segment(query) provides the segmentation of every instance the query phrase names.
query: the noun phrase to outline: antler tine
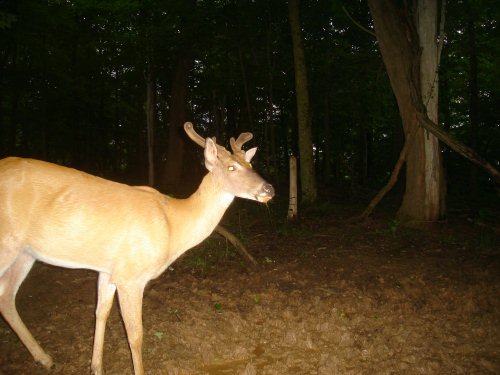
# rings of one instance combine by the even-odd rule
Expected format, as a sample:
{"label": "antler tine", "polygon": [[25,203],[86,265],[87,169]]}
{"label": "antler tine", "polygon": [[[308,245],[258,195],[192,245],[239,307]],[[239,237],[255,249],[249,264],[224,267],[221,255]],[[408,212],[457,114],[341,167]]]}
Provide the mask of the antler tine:
{"label": "antler tine", "polygon": [[201,136],[195,131],[192,123],[190,122],[185,122],[184,125],[184,129],[186,133],[193,141],[199,145],[204,148],[205,146],[205,139]]}
{"label": "antler tine", "polygon": [[[199,145],[204,148],[206,143],[205,139],[194,130],[194,125],[190,122],[185,122],[184,127],[184,129],[187,134],[193,141]],[[212,139],[216,145],[217,148],[219,152],[224,153],[222,152],[227,153],[229,152],[222,146],[216,143],[216,138],[212,136]]]}
{"label": "antler tine", "polygon": [[252,133],[246,132],[245,133],[241,133],[237,139],[231,138],[230,140],[230,144],[233,151],[233,153],[242,152],[242,148],[241,148],[243,144],[251,140],[253,137]]}

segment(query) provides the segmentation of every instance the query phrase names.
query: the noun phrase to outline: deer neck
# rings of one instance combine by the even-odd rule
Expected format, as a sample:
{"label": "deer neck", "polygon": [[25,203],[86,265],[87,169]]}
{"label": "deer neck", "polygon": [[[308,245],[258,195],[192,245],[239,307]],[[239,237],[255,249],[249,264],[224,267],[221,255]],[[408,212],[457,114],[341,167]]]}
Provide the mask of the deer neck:
{"label": "deer neck", "polygon": [[220,184],[212,173],[208,173],[203,179],[198,189],[189,198],[183,199],[169,199],[167,210],[167,216],[169,219],[170,246],[174,257],[171,262],[186,251],[200,243],[211,234],[222,218],[225,212],[234,199],[234,196],[223,191]]}

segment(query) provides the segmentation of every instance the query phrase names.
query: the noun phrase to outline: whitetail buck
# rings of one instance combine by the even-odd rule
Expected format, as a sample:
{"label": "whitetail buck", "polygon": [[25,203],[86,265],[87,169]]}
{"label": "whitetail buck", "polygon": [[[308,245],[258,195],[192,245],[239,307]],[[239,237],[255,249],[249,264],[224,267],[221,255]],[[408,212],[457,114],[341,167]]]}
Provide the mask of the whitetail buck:
{"label": "whitetail buck", "polygon": [[195,132],[191,123],[183,125],[189,137],[204,148],[205,165],[209,172],[203,179],[197,191],[186,199],[175,199],[164,195],[149,187],[134,187],[99,178],[76,170],[32,159],[8,158],[0,160],[0,312],[36,360],[49,369],[53,362],[33,337],[22,321],[15,307],[15,297],[19,287],[36,260],[63,267],[92,269],[99,273],[95,333],[91,369],[95,375],[103,374],[103,346],[106,323],[116,290],[131,350],[135,375],[144,375],[141,350],[143,337],[142,316],[143,291],[148,281],[160,275],[176,258],[211,234],[235,196],[262,202],[268,202],[274,195],[273,187],[252,170],[250,162],[256,151],[256,147],[244,152],[241,146],[253,137],[250,133],[243,133],[235,140],[231,138],[232,154],[210,138],[204,139]]}

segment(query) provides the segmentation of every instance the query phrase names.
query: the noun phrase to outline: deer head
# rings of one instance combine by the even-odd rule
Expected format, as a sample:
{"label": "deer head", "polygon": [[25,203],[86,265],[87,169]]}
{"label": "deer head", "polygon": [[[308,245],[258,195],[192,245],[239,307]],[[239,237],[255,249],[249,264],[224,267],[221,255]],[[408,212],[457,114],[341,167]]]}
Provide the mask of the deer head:
{"label": "deer head", "polygon": [[184,128],[188,136],[196,143],[205,149],[204,153],[205,159],[205,165],[209,172],[212,173],[220,187],[223,191],[232,195],[239,197],[266,203],[274,196],[274,188],[253,170],[251,161],[257,150],[256,146],[246,151],[242,150],[242,145],[247,142],[253,137],[251,133],[242,133],[237,139],[231,138],[230,142],[233,153],[230,152],[222,146],[217,144],[215,138],[204,138],[195,131],[191,122],[185,122]]}

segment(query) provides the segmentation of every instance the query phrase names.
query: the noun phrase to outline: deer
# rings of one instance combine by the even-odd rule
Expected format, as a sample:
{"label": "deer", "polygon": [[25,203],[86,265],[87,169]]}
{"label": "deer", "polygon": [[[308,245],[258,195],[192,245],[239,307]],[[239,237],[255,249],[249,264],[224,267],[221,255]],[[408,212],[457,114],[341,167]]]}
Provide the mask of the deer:
{"label": "deer", "polygon": [[187,198],[176,199],[147,186],[132,186],[108,180],[73,169],[39,160],[11,157],[0,160],[0,313],[36,361],[49,370],[53,365],[53,360],[41,347],[20,318],[15,303],[17,291],[36,260],[65,268],[93,270],[97,272],[97,301],[91,370],[94,375],[103,375],[103,349],[106,323],[116,292],[131,354],[135,375],[143,375],[142,343],[143,339],[142,312],[143,293],[147,283],[161,274],[181,255],[207,238],[217,225],[236,196],[266,204],[274,195],[274,187],[253,170],[251,161],[257,151],[256,147],[244,151],[241,147],[253,137],[251,133],[243,133],[236,139],[230,138],[231,152],[217,143],[215,138],[204,138],[195,131],[192,123],[186,122],[183,129],[191,139],[204,149],[204,162],[208,172],[203,178],[197,190]]}

